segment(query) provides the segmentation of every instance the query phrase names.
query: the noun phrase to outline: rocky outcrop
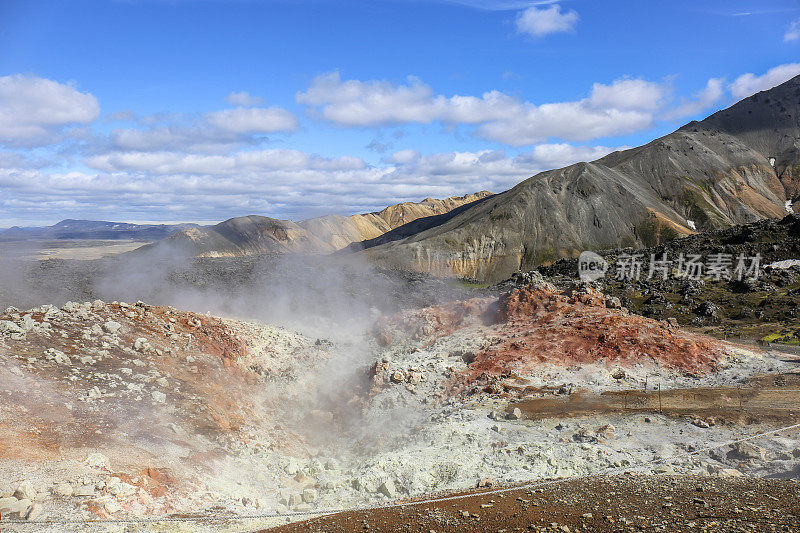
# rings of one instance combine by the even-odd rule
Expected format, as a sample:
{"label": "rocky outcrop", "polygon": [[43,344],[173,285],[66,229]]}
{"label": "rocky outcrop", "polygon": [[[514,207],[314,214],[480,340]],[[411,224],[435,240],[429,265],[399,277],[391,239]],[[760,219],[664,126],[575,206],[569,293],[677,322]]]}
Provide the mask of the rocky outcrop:
{"label": "rocky outcrop", "polygon": [[382,263],[434,273],[493,281],[506,278],[514,271],[578,255],[582,250],[632,246],[650,246],[691,233],[785,215],[785,202],[800,199],[797,165],[800,161],[800,109],[800,76],[770,90],[754,95],[699,122],[693,122],[642,147],[615,152],[593,162],[585,162],[537,174],[512,189],[446,215],[417,221],[362,244],[366,255]]}

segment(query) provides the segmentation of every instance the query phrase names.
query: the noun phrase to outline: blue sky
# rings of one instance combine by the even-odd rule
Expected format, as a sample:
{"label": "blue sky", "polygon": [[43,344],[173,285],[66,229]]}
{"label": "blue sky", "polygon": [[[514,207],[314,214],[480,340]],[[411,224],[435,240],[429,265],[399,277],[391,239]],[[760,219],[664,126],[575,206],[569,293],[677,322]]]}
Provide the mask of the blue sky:
{"label": "blue sky", "polygon": [[68,217],[141,221],[216,221],[246,213],[297,219],[329,213],[349,214],[377,209],[395,202],[489,190],[499,192],[540,171],[598,157],[618,148],[640,144],[800,73],[800,2],[791,0],[658,2],[576,0],[554,3],[472,0],[342,1],[322,0],[26,1],[6,0],[0,4],[0,226],[46,224]]}

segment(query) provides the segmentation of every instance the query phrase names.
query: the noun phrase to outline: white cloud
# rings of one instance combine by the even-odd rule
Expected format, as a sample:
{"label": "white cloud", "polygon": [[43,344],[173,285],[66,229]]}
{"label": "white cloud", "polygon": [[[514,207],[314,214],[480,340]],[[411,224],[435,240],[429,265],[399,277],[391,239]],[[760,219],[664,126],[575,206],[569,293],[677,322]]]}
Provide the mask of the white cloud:
{"label": "white cloud", "polygon": [[595,83],[588,98],[577,101],[536,105],[522,102],[510,113],[481,125],[476,131],[480,136],[513,146],[533,145],[553,138],[575,141],[582,141],[631,133],[651,126],[654,118],[654,112],[662,106],[668,93],[668,88],[659,84],[639,79],[622,78],[609,85]]}
{"label": "white cloud", "polygon": [[9,76],[0,77],[0,143],[19,146],[31,146],[52,143],[65,127],[93,122],[99,115],[100,110],[97,100],[91,94],[80,92],[71,85],[63,84],[48,79],[17,74]]}
{"label": "white cloud", "polygon": [[409,149],[397,152],[383,166],[371,166],[355,157],[327,158],[294,150],[279,149],[238,151],[229,155],[190,154],[178,152],[114,152],[90,157],[83,161],[97,172],[50,172],[16,164],[21,162],[9,156],[0,170],[0,212],[14,213],[18,222],[50,220],[54,211],[64,216],[141,220],[219,220],[245,214],[257,214],[296,219],[327,213],[347,214],[373,211],[400,201],[418,201],[428,196],[443,197],[485,189],[499,192],[542,170],[602,156],[613,149],[601,146],[573,146],[566,144],[547,144],[513,157],[500,150],[422,154]]}
{"label": "white cloud", "polygon": [[122,128],[113,130],[109,136],[113,149],[120,151],[150,151],[179,150],[208,153],[224,153],[242,146],[256,144],[260,135],[275,133],[290,133],[299,130],[299,120],[290,112],[279,107],[261,108],[238,108],[203,113],[199,116],[174,114],[146,117],[140,123],[151,126],[146,128]]}
{"label": "white cloud", "polygon": [[800,40],[800,18],[799,18],[791,22],[784,35],[784,42],[794,42]]}
{"label": "white cloud", "polygon": [[686,100],[676,107],[667,111],[662,118],[669,119],[675,119],[695,115],[710,108],[721,100],[725,95],[725,78],[712,78],[707,81],[706,86],[700,91],[694,94],[692,98]]}
{"label": "white cloud", "polygon": [[277,107],[265,108],[250,108],[238,107],[233,109],[218,111],[204,114],[204,118],[207,123],[223,131],[242,134],[257,134],[283,132],[294,132],[300,127],[297,118],[289,111]]}
{"label": "white cloud", "polygon": [[800,74],[800,63],[788,63],[771,68],[765,74],[758,76],[752,73],[747,73],[737,77],[730,86],[730,90],[733,96],[736,100],[740,100],[761,91],[769,89],[778,85]]}
{"label": "white cloud", "polygon": [[343,126],[365,126],[412,122],[429,123],[436,119],[433,103],[433,90],[416,78],[409,78],[409,85],[397,86],[386,81],[370,81],[366,82],[355,80],[342,81],[338,72],[332,72],[315,77],[308,90],[297,95],[298,103],[314,108],[319,107],[321,118]]}
{"label": "white cloud", "polygon": [[366,164],[360,159],[351,157],[327,158],[309,155],[298,150],[278,149],[241,151],[231,155],[206,155],[164,151],[158,152],[116,152],[88,157],[85,161],[87,166],[105,172],[144,172],[150,175],[189,174],[202,175],[228,175],[277,170],[353,170],[365,168]]}
{"label": "white cloud", "polygon": [[518,32],[528,34],[535,37],[539,37],[555,33],[573,31],[579,17],[577,12],[570,10],[562,13],[560,5],[552,5],[548,7],[543,8],[532,6],[519,14],[516,20],[516,24]]}
{"label": "white cloud", "polygon": [[661,84],[640,79],[623,78],[614,81],[611,85],[607,85],[594,82],[590,96],[586,104],[590,107],[596,109],[610,109],[627,110],[654,111],[661,106],[668,90]]}
{"label": "white cloud", "polygon": [[247,91],[243,91],[241,92],[231,92],[224,100],[234,106],[250,107],[261,106],[265,102],[262,98],[250,95]]}
{"label": "white cloud", "polygon": [[410,78],[406,85],[396,85],[386,81],[341,80],[338,71],[315,77],[307,91],[297,94],[297,101],[311,108],[316,115],[339,126],[380,126],[403,123],[431,123],[438,120],[444,123],[476,125],[479,136],[514,146],[530,145],[552,138],[581,141],[601,137],[629,133],[652,125],[654,111],[661,106],[668,92],[667,86],[635,78],[622,78],[609,85],[595,83],[588,98],[578,101],[537,105],[519,100],[498,91],[485,92],[481,97],[456,95],[449,97],[435,94],[431,88],[415,78]]}
{"label": "white cloud", "polygon": [[413,150],[408,149],[404,150],[401,150],[394,153],[385,160],[392,164],[397,164],[401,165],[405,164],[409,164],[417,160],[420,156],[419,152]]}
{"label": "white cloud", "polygon": [[520,164],[529,164],[531,168],[537,169],[537,171],[563,167],[581,161],[592,161],[600,158],[616,150],[624,149],[628,147],[584,146],[575,146],[564,143],[555,143],[553,144],[543,144],[533,147],[530,153],[520,155],[517,159]]}

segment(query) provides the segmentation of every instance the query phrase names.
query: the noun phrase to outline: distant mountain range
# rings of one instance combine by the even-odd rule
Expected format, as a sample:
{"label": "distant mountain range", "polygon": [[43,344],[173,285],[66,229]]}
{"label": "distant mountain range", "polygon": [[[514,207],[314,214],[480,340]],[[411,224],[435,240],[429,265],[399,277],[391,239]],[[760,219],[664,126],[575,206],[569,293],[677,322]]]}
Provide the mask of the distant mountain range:
{"label": "distant mountain range", "polygon": [[200,227],[195,224],[177,224],[173,225],[157,224],[135,224],[120,222],[114,222],[66,219],[52,226],[38,227],[20,227],[16,226],[6,229],[0,229],[0,241],[79,239],[119,240],[126,239],[145,241],[154,241],[163,239],[180,230]]}
{"label": "distant mountain range", "polygon": [[518,269],[524,270],[565,257],[576,257],[582,250],[649,246],[694,232],[787,215],[786,202],[800,200],[800,75],[771,90],[760,92],[699,122],[691,122],[676,131],[640,147],[609,154],[603,158],[537,174],[509,190],[440,216],[419,220],[352,247],[381,264],[408,268],[445,276],[456,276],[487,280],[502,280]]}
{"label": "distant mountain range", "polygon": [[353,243],[375,238],[389,231],[419,219],[447,213],[456,208],[490,197],[492,193],[484,191],[473,194],[443,199],[428,198],[418,203],[408,202],[396,204],[377,212],[349,216],[331,215],[296,222],[254,215],[233,218],[213,226],[187,228],[175,233],[163,241],[142,249],[144,251],[157,247],[169,246],[178,248],[198,257],[232,257],[272,253],[327,253],[342,249]]}

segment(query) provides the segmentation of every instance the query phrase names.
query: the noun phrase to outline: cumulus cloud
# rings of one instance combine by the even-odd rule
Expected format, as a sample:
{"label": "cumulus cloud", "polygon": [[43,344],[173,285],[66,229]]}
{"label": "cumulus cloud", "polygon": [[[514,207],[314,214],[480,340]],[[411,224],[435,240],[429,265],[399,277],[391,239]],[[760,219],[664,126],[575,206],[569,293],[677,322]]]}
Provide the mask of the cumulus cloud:
{"label": "cumulus cloud", "polygon": [[323,158],[296,150],[282,149],[267,149],[269,150],[242,151],[229,155],[206,155],[164,151],[160,152],[117,152],[88,157],[84,160],[87,166],[105,172],[123,172],[127,171],[144,172],[153,175],[188,174],[205,175],[229,175],[276,170],[353,170],[365,168],[366,164],[361,159],[347,156],[336,158]]}
{"label": "cumulus cloud", "polygon": [[664,114],[663,118],[670,119],[675,119],[695,115],[708,109],[722,100],[725,95],[725,78],[711,78],[702,90],[694,94],[692,98],[687,100]]}
{"label": "cumulus cloud", "polygon": [[795,42],[800,40],[800,17],[790,23],[784,35],[784,42]]}
{"label": "cumulus cloud", "polygon": [[261,214],[283,218],[299,219],[323,213],[347,214],[372,211],[400,201],[418,201],[426,196],[443,197],[485,189],[499,192],[542,170],[599,157],[614,149],[601,146],[577,146],[562,143],[537,146],[519,155],[510,156],[503,150],[422,154],[412,150],[401,150],[391,155],[379,166],[370,165],[355,157],[328,158],[288,149],[242,150],[228,155],[190,154],[178,152],[116,152],[88,157],[84,162],[96,172],[54,172],[28,167],[16,167],[14,158],[4,160],[9,166],[0,167],[0,187],[5,192],[0,198],[0,212],[15,213],[18,222],[48,220],[54,210],[76,215],[135,220],[196,220],[223,219],[244,214]]}
{"label": "cumulus cloud", "polygon": [[34,146],[52,143],[66,127],[78,124],[88,124],[96,119],[100,112],[99,104],[93,95],[81,92],[71,85],[61,83],[48,79],[17,74],[9,76],[0,77],[0,143],[12,146]]}
{"label": "cumulus cloud", "polygon": [[299,127],[299,123],[296,117],[289,111],[279,108],[250,108],[238,107],[233,109],[218,111],[205,114],[204,118],[208,124],[224,131],[242,134],[250,134],[284,132],[295,132]]}
{"label": "cumulus cloud", "polygon": [[579,17],[577,12],[570,10],[562,13],[560,5],[552,5],[543,9],[533,5],[519,14],[516,20],[516,25],[518,32],[530,35],[535,37],[539,37],[555,33],[573,31]]}
{"label": "cumulus cloud", "polygon": [[264,102],[262,98],[250,95],[247,91],[243,91],[241,92],[231,92],[224,100],[234,106],[250,107],[261,106]]}
{"label": "cumulus cloud", "polygon": [[787,63],[771,68],[765,74],[758,76],[752,73],[747,73],[737,77],[730,86],[730,90],[732,95],[736,100],[740,100],[761,91],[769,89],[782,83],[800,74],[800,63]]}
{"label": "cumulus cloud", "polygon": [[519,100],[498,91],[485,92],[481,97],[456,95],[449,97],[434,94],[433,89],[416,78],[409,78],[407,84],[397,85],[387,81],[342,80],[338,71],[317,76],[307,90],[296,95],[298,102],[311,108],[314,115],[340,126],[380,126],[403,123],[428,124],[438,120],[444,123],[475,125],[480,136],[514,146],[530,145],[552,138],[575,141],[629,133],[652,125],[654,111],[662,105],[669,89],[661,84],[640,79],[622,78],[608,85],[595,82],[588,98],[577,101],[537,105]]}
{"label": "cumulus cloud", "polygon": [[274,133],[290,133],[299,130],[299,122],[295,115],[284,109],[276,107],[264,108],[238,108],[203,113],[199,116],[172,114],[148,117],[141,121],[149,127],[120,128],[113,130],[109,136],[113,149],[125,151],[139,151],[184,150],[194,152],[226,152],[241,146],[256,144],[259,136]]}

